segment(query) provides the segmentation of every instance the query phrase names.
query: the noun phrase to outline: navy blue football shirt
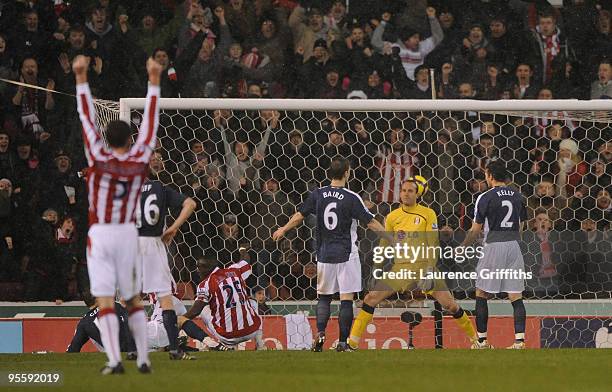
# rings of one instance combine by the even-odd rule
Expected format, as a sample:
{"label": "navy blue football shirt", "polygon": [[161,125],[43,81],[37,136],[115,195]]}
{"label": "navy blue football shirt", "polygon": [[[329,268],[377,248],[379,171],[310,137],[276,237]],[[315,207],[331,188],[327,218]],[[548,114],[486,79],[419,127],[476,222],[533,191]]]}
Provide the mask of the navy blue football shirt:
{"label": "navy blue football shirt", "polygon": [[359,195],[345,188],[325,186],[312,191],[307,199],[299,209],[300,213],[305,217],[310,214],[315,214],[317,219],[316,229],[317,261],[323,263],[343,263],[349,261],[350,254],[358,252],[357,237],[357,222],[367,224],[375,217],[366,207]]}
{"label": "navy blue football shirt", "polygon": [[499,186],[490,189],[478,196],[475,204],[474,219],[475,223],[484,224],[485,241],[489,243],[496,242],[512,241],[520,239],[520,223],[526,221],[527,215],[526,210],[525,201],[521,193],[514,189],[506,186]]}
{"label": "navy blue football shirt", "polygon": [[166,186],[155,180],[147,180],[142,187],[142,192],[140,200],[140,204],[137,210],[137,217],[136,222],[139,232],[139,236],[146,237],[160,237],[163,233],[165,225],[165,220],[170,209],[180,208],[187,197]]}

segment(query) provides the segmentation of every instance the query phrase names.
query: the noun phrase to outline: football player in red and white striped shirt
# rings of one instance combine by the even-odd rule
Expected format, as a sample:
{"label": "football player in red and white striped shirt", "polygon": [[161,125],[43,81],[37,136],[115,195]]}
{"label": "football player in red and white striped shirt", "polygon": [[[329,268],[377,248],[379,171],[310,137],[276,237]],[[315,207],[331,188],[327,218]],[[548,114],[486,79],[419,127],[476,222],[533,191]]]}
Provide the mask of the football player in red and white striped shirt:
{"label": "football player in red and white striped shirt", "polygon": [[[248,262],[250,258],[247,248],[240,247],[240,261],[225,268],[218,268],[212,264],[205,266],[199,266],[203,279],[197,289],[197,296],[193,305],[184,316],[190,320],[201,314],[204,323],[213,336],[224,346],[231,347],[243,342],[256,338],[262,322],[252,301],[249,301],[248,288],[244,281],[252,272],[251,266]],[[207,304],[210,308],[210,312],[202,312]]]}
{"label": "football player in red and white striped shirt", "polygon": [[89,228],[87,246],[87,261],[92,294],[97,298],[101,339],[108,357],[108,364],[101,370],[102,374],[124,373],[119,350],[119,323],[113,306],[117,289],[122,297],[128,299],[129,326],[134,336],[138,354],[137,363],[140,373],[150,373],[150,365],[147,350],[147,323],[140,296],[140,272],[138,266],[138,234],[135,224],[135,211],[147,170],[148,162],[155,146],[159,114],[160,78],[162,67],[150,58],[147,63],[149,85],[144,116],[136,142],[131,146],[131,127],[123,121],[110,121],[106,129],[106,144],[97,128],[95,110],[87,79],[89,59],[78,55],[73,62],[73,70],[76,76],[77,106],[83,129],[83,136],[88,163],[87,180],[89,203]]}

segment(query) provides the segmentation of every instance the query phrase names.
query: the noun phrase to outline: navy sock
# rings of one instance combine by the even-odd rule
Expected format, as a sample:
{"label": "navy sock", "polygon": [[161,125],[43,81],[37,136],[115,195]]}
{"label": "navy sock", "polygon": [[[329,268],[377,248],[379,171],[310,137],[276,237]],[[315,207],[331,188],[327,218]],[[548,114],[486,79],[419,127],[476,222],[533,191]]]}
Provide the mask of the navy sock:
{"label": "navy sock", "polygon": [[199,341],[203,341],[207,335],[206,334],[203,330],[196,325],[192,320],[188,320],[183,323],[182,328],[188,336]]}
{"label": "navy sock", "polygon": [[476,305],[475,309],[476,313],[476,320],[477,332],[479,337],[479,341],[481,342],[487,339],[486,333],[487,335],[488,313],[488,308],[487,299],[480,297],[476,297]]}
{"label": "navy sock", "polygon": [[320,295],[317,304],[316,312],[317,320],[317,327],[318,333],[324,334],[331,312],[331,307],[332,295]]}
{"label": "navy sock", "polygon": [[178,335],[177,318],[176,314],[174,310],[162,310],[162,316],[164,327],[167,333],[169,342],[169,347],[170,351],[177,351],[178,347]]}
{"label": "navy sock", "polygon": [[526,310],[522,299],[519,299],[512,302],[514,319],[515,339],[516,341],[520,342],[524,341],[524,336],[526,324]]}
{"label": "navy sock", "polygon": [[338,320],[339,324],[339,342],[346,342],[349,336],[352,323],[353,319],[353,300],[342,300],[340,307]]}

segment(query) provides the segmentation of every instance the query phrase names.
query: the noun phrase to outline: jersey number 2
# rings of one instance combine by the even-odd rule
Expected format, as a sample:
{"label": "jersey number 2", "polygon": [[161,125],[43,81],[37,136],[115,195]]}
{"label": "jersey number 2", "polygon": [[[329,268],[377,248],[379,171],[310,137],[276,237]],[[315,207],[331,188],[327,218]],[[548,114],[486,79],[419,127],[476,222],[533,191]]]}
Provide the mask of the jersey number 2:
{"label": "jersey number 2", "polygon": [[336,201],[327,205],[324,211],[324,218],[323,216],[325,227],[330,231],[335,229],[337,225],[338,221],[338,219],[337,214],[332,210],[336,210],[337,205]]}
{"label": "jersey number 2", "polygon": [[513,226],[513,222],[510,221],[511,215],[512,217],[513,207],[512,203],[508,200],[503,200],[501,204],[503,208],[504,207],[507,207],[508,209],[507,213],[504,218],[501,222],[501,227],[506,228],[510,228]]}
{"label": "jersey number 2", "polygon": [[157,200],[157,195],[152,194],[146,197],[142,210],[139,205],[136,211],[136,224],[137,228],[142,227],[142,216],[144,213],[144,220],[149,226],[153,226],[157,224],[159,220],[160,214],[160,209],[155,203]]}

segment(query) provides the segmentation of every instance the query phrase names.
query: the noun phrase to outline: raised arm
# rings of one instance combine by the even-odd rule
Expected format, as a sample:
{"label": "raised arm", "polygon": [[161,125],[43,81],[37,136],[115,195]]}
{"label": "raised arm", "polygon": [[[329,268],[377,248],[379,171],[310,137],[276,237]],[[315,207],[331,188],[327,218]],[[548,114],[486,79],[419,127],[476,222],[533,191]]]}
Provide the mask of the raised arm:
{"label": "raised arm", "polygon": [[444,32],[442,28],[436,15],[436,10],[432,7],[428,7],[426,11],[429,20],[431,33],[432,33],[434,47],[438,45],[442,41],[444,37]]}
{"label": "raised arm", "polygon": [[96,125],[96,113],[91,92],[89,87],[87,74],[90,61],[88,57],[82,56],[77,56],[74,61],[72,66],[76,81],[77,103],[77,108],[82,125],[83,133],[83,137],[85,145],[85,153],[90,167],[102,147],[101,138]]}
{"label": "raised arm", "polygon": [[142,122],[138,133],[138,137],[132,150],[140,152],[143,161],[148,163],[150,156],[156,145],[156,140],[157,130],[159,123],[159,108],[160,86],[160,77],[162,70],[162,66],[150,57],[147,61],[147,70],[149,77],[149,85],[147,94],[144,114]]}

